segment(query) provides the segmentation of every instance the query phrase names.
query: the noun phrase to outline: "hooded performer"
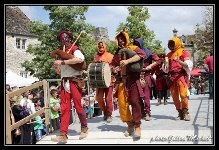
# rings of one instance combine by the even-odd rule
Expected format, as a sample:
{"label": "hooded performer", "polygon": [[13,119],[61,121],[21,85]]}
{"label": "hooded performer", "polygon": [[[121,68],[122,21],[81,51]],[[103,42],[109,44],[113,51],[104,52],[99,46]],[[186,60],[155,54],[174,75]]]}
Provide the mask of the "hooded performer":
{"label": "hooded performer", "polygon": [[188,111],[189,107],[187,95],[188,96],[187,90],[188,92],[188,74],[187,72],[192,68],[191,64],[190,55],[188,51],[182,48],[182,43],[180,39],[175,37],[168,41],[168,48],[172,51],[167,54],[167,55],[169,59],[169,67],[168,76],[172,84],[170,86],[170,90],[173,100],[175,107],[179,114],[178,115],[177,120],[181,119],[182,120],[189,121],[190,119],[189,113]]}
{"label": "hooded performer", "polygon": [[[72,33],[66,30],[61,30],[58,35],[57,37],[58,41],[62,44],[63,48],[64,49],[60,50],[54,51],[50,53],[50,57],[53,53],[59,53],[61,50],[62,54],[63,55],[65,55],[72,56],[68,59],[63,59],[63,58],[54,61],[55,66],[56,65],[60,65],[61,66],[60,70],[61,76],[61,91],[60,95],[61,103],[61,112],[60,121],[61,119],[60,128],[60,134],[55,137],[50,138],[52,141],[66,143],[68,138],[67,137],[68,129],[70,121],[71,100],[73,100],[74,106],[78,115],[81,125],[81,132],[79,138],[80,139],[82,139],[86,137],[88,133],[88,129],[87,125],[86,114],[81,104],[82,92],[82,90],[78,83],[83,80],[82,75],[82,70],[84,69],[81,69],[79,64],[84,62],[84,56],[77,46],[71,44],[73,37],[72,38]],[[70,67],[70,65],[74,65],[75,67],[74,68]],[[81,70],[73,69],[77,68]],[[64,57],[64,56],[59,55],[61,56],[59,57]]]}
{"label": "hooded performer", "polygon": [[144,48],[143,40],[142,36],[141,38],[135,38],[133,42],[133,45],[135,45],[139,47],[145,51],[146,55],[144,58],[144,66],[141,72],[141,81],[145,81],[145,85],[143,87],[143,95],[139,95],[143,98],[143,102],[141,99],[142,117],[143,118],[145,119],[143,120],[150,121],[151,119],[150,99],[151,95],[151,88],[153,84],[153,79],[152,75],[154,71],[154,67],[160,64],[161,64],[161,62],[158,56],[150,50]]}
{"label": "hooded performer", "polygon": [[161,100],[164,99],[164,105],[168,104],[167,103],[167,92],[168,86],[167,88],[166,80],[165,78],[166,74],[163,70],[164,63],[165,59],[165,54],[160,54],[158,55],[161,61],[161,64],[157,65],[154,70],[155,70],[156,80],[156,87],[158,100],[157,105],[158,107],[161,103]]}
{"label": "hooded performer", "polygon": [[[115,39],[118,46],[118,47],[115,52],[112,62],[113,67],[112,71],[117,78],[116,82],[117,86],[118,103],[120,116],[122,121],[127,123],[128,127],[126,131],[125,132],[125,136],[129,136],[133,134],[134,132],[134,137],[136,138],[140,138],[141,134],[141,127],[140,129],[141,121],[141,113],[140,100],[139,93],[137,85],[137,82],[139,82],[140,75],[140,71],[138,72],[132,72],[130,68],[131,64],[135,63],[136,62],[142,61],[142,65],[143,63],[143,59],[145,56],[145,54],[143,50],[136,46],[129,46],[129,42],[130,43],[128,34],[126,32],[122,31],[117,35]],[[136,54],[129,58],[125,59],[120,59],[124,57],[119,55],[120,50],[125,49],[123,48],[136,52],[134,53]],[[132,108],[132,113],[129,108],[129,104],[130,104]]]}
{"label": "hooded performer", "polygon": [[[103,111],[104,117],[103,119],[107,121],[108,123],[112,122],[112,110],[113,112],[112,99],[113,85],[112,82],[108,88],[96,88],[96,99],[101,110]],[[111,64],[113,57],[113,55],[107,51],[107,49],[105,43],[103,41],[99,41],[97,44],[97,48],[98,52],[96,56],[95,57],[93,62],[97,63],[98,62],[104,62],[109,63],[109,64],[111,68]]]}

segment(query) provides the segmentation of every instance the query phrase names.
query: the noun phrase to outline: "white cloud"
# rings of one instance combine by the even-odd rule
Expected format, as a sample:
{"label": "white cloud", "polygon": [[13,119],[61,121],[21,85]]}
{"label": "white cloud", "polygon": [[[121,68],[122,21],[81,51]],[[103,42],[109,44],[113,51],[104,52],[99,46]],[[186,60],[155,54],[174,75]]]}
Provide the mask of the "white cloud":
{"label": "white cloud", "polygon": [[128,15],[128,13],[127,6],[90,6],[88,11],[86,14],[86,22],[91,24],[97,27],[104,27],[108,29],[108,33],[111,40],[115,40],[114,39],[116,33],[116,30],[120,22],[125,22],[126,18]]}
{"label": "white cloud", "polygon": [[127,11],[128,6],[104,6],[105,9],[109,10],[109,11],[111,14],[112,15],[116,17],[118,17],[118,15],[121,16],[128,16],[128,9]]}
{"label": "white cloud", "polygon": [[146,21],[146,25],[150,28],[149,29],[153,30],[155,34],[157,39],[162,41],[162,45],[163,47],[167,47],[167,42],[173,35],[172,31],[175,27],[178,31],[178,35],[185,35],[194,34],[195,25],[198,23],[199,25],[202,21],[203,14],[202,12],[204,8],[203,6],[148,6],[149,12],[151,16],[147,22]]}
{"label": "white cloud", "polygon": [[[203,19],[203,14],[204,6],[146,6],[148,9],[151,17],[147,20],[145,24],[147,25],[149,29],[154,31],[157,40],[162,40],[162,46],[166,47],[168,41],[172,36],[172,31],[175,27],[179,31],[177,35],[183,35],[194,34],[195,24],[201,24]],[[114,39],[116,33],[116,29],[121,22],[125,22],[128,15],[128,11],[127,9],[128,5],[120,6],[111,5],[105,6],[100,6],[90,6],[88,10],[85,15],[86,17],[86,22],[91,24],[97,27],[104,27],[108,29],[108,33],[111,40],[115,40]],[[48,12],[42,9],[42,6],[19,6],[22,11],[32,20],[40,20],[47,24],[49,17]]]}

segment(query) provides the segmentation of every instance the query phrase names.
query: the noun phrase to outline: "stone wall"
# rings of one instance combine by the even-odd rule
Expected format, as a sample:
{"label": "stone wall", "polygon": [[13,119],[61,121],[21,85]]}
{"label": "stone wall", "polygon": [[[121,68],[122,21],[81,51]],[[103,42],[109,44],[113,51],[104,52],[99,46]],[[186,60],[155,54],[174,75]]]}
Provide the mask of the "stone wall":
{"label": "stone wall", "polygon": [[[30,19],[16,6],[6,6],[5,14],[6,14],[5,22],[6,22],[5,30],[6,40],[6,44],[5,51],[6,55],[5,62],[6,72],[9,70],[16,73],[16,74],[20,75],[20,72],[26,70],[20,65],[26,60],[32,60],[33,56],[26,52],[29,44],[34,45],[38,43],[37,36],[31,33],[30,32],[29,27]],[[22,47],[18,49],[16,46],[16,38],[25,39],[25,49],[22,49]],[[31,73],[27,73],[27,78],[34,78],[28,74],[30,74]],[[21,44],[19,45],[22,45],[22,41]]]}
{"label": "stone wall", "polygon": [[[9,69],[19,75],[21,71],[25,71],[25,68],[21,66],[21,62],[22,63],[26,60],[32,60],[33,56],[26,52],[27,48],[29,44],[34,45],[40,42],[36,39],[38,38],[33,37],[13,35],[13,36],[9,34],[7,35],[6,36],[6,67],[6,71]],[[16,38],[25,39],[26,39],[26,49],[18,49],[16,46]],[[33,78],[29,76],[28,74],[28,78]]]}

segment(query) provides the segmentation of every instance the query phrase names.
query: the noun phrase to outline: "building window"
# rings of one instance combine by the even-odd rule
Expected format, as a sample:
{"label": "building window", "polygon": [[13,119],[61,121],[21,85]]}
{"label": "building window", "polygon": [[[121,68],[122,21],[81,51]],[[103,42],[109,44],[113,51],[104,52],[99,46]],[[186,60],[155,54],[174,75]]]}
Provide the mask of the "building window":
{"label": "building window", "polygon": [[19,49],[26,49],[26,39],[16,38],[16,47]]}
{"label": "building window", "polygon": [[21,45],[20,41],[21,39],[20,38],[16,38],[16,46],[19,50],[20,49],[20,45]]}
{"label": "building window", "polygon": [[22,39],[22,49],[26,49],[26,39]]}
{"label": "building window", "polygon": [[27,71],[20,71],[20,76],[27,78],[28,71],[27,73]]}

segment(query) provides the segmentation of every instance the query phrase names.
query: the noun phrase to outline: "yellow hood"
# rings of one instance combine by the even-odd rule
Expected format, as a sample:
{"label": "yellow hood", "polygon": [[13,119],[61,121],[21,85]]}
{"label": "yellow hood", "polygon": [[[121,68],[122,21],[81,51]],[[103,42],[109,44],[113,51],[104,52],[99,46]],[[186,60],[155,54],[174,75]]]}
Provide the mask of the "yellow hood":
{"label": "yellow hood", "polygon": [[182,46],[182,42],[180,38],[175,37],[170,39],[170,40],[174,41],[175,45],[174,44],[174,49],[169,53],[173,52],[172,53],[171,57],[170,55],[168,56],[171,60],[172,59],[175,57],[180,57],[182,54],[183,50]]}
{"label": "yellow hood", "polygon": [[130,50],[135,50],[139,47],[138,46],[130,45],[130,42],[128,33],[127,33],[123,31],[119,33],[118,33],[115,38],[116,44],[119,48],[123,48],[119,46],[117,37],[120,35],[124,36],[126,40],[125,44],[125,48],[132,49]]}

